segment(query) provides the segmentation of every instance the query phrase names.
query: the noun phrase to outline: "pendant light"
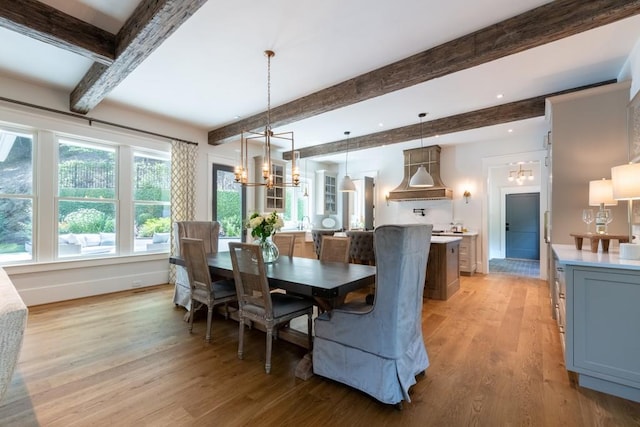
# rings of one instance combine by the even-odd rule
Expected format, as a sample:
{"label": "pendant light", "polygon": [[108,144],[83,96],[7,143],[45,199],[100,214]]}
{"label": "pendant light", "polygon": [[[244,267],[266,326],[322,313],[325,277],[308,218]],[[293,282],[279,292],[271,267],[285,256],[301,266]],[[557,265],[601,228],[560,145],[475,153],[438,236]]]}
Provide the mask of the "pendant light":
{"label": "pendant light", "polygon": [[[434,183],[433,179],[426,169],[423,164],[421,164],[415,174],[410,178],[409,186],[414,187],[433,187]],[[426,115],[426,113],[419,113],[420,123],[421,145],[421,154],[423,154],[423,119]]]}
{"label": "pendant light", "polygon": [[355,185],[351,179],[348,173],[348,161],[349,143],[349,139],[350,131],[345,131],[344,133],[347,138],[346,158],[345,165],[345,175],[340,186],[339,191],[342,192],[355,192],[356,190]]}

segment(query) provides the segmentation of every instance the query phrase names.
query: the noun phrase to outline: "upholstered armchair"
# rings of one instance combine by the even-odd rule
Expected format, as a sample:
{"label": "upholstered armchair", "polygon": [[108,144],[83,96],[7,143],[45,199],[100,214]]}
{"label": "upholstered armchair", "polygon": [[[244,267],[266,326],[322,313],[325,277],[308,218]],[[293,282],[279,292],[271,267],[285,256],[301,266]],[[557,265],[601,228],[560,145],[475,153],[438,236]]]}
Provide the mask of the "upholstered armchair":
{"label": "upholstered armchair", "polygon": [[[182,221],[173,223],[173,254],[180,257],[180,239],[184,237],[199,239],[203,240],[206,253],[217,253],[220,224],[216,221]],[[174,304],[182,306],[189,310],[191,309],[190,287],[188,274],[186,268],[181,266],[176,266],[176,280],[173,300]]]}
{"label": "upholstered armchair", "polygon": [[350,237],[351,241],[349,254],[350,262],[360,264],[375,265],[374,234],[372,231],[361,231],[347,231],[345,236]]}
{"label": "upholstered armchair", "polygon": [[377,295],[373,306],[356,303],[348,303],[320,315],[315,321],[315,335],[313,353],[313,373],[344,383],[365,392],[382,402],[389,404],[401,404],[403,400],[410,402],[408,390],[416,381],[415,377],[430,366],[423,338],[421,320],[425,275],[430,245],[432,225],[382,225],[375,230],[375,238]]}

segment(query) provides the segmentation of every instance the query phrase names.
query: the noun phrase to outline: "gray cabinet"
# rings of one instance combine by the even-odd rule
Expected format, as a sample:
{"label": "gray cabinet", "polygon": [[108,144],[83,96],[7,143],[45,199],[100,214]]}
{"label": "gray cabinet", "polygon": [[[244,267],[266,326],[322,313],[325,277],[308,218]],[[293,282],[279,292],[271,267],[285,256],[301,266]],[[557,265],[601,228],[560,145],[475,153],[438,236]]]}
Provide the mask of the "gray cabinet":
{"label": "gray cabinet", "polygon": [[578,381],[581,386],[640,402],[640,269],[633,265],[627,266],[614,254],[594,254],[583,251],[571,250],[569,245],[554,245],[554,252],[561,251],[562,255],[554,257],[554,279],[550,282],[553,308],[565,349],[565,361],[567,369],[578,374]]}

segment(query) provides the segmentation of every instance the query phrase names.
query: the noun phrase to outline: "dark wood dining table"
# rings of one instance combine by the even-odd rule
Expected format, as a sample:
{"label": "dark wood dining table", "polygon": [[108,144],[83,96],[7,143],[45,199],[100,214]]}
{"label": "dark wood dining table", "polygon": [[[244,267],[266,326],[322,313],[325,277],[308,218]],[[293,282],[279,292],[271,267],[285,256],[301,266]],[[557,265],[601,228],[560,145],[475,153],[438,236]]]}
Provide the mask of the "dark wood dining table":
{"label": "dark wood dining table", "polygon": [[[271,287],[279,288],[291,293],[314,298],[318,301],[325,301],[331,304],[343,300],[347,293],[372,285],[375,281],[376,267],[367,265],[327,262],[309,258],[280,256],[276,262],[266,265],[266,273]],[[209,254],[207,258],[211,273],[214,277],[233,278],[233,271],[229,252],[220,252],[216,254]],[[171,256],[170,263],[184,266],[184,261],[181,257]]]}

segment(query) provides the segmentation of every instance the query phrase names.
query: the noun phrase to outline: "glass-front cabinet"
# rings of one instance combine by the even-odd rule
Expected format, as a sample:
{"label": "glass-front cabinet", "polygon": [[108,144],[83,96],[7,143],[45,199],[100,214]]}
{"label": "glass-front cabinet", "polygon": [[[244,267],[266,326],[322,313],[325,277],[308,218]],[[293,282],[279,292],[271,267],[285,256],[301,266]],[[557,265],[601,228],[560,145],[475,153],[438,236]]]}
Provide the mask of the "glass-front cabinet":
{"label": "glass-front cabinet", "polygon": [[337,213],[337,182],[335,174],[331,174],[324,170],[320,170],[316,172],[317,190],[316,213],[320,215],[329,215]]}
{"label": "glass-front cabinet", "polygon": [[[272,173],[274,181],[274,187],[270,189],[263,187],[256,187],[255,196],[256,209],[260,212],[271,212],[275,211],[281,213],[285,211],[286,195],[286,189],[283,185],[285,181],[286,173],[286,163],[282,162],[277,162],[272,160]],[[262,174],[263,157],[258,156],[254,158],[255,162],[255,182],[263,182]]]}

